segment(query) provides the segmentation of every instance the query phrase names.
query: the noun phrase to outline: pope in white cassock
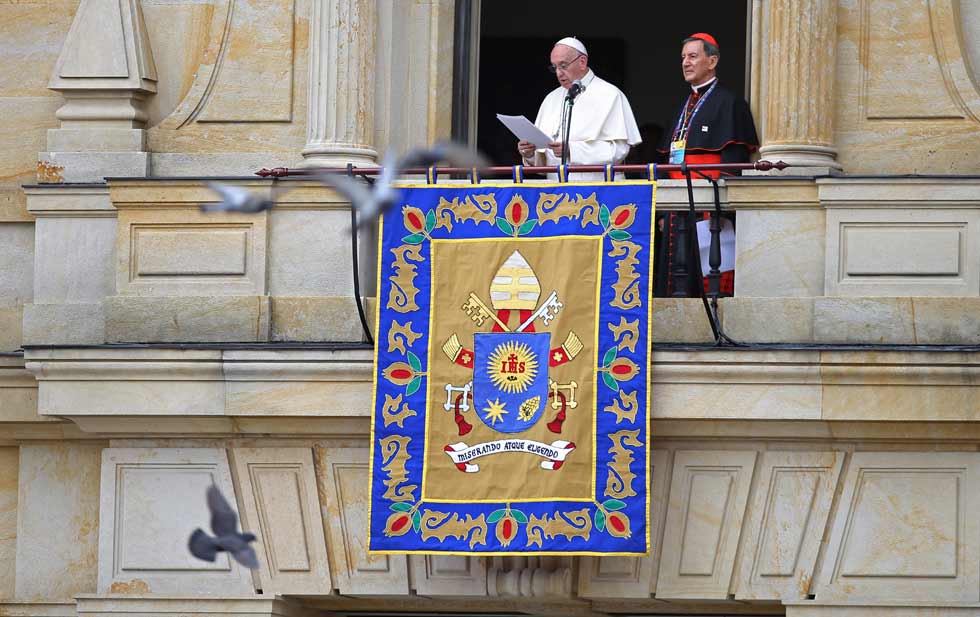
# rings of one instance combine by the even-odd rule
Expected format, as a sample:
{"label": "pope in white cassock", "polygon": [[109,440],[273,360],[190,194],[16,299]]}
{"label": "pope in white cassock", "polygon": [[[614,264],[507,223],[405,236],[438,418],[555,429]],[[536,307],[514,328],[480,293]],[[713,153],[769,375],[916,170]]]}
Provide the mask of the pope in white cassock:
{"label": "pope in white cassock", "polygon": [[[555,140],[546,148],[536,149],[533,143],[521,141],[517,145],[526,165],[557,165],[561,164],[562,146],[560,139],[565,100],[568,90],[577,79],[585,88],[575,99],[570,128],[568,161],[570,165],[621,163],[628,154],[630,147],[642,141],[628,100],[617,87],[595,75],[588,67],[588,54],[582,42],[573,37],[566,37],[556,43],[550,55],[550,69],[558,79],[560,86],[548,94],[540,106],[535,125]],[[569,180],[603,180],[603,173],[570,173]]]}

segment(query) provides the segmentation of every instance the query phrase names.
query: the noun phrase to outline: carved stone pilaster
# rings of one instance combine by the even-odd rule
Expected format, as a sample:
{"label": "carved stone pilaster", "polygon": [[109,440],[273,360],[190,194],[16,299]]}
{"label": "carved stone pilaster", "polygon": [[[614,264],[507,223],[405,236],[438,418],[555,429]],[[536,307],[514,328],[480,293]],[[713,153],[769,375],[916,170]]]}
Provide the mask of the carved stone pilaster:
{"label": "carved stone pilaster", "polygon": [[841,169],[833,142],[834,90],[836,46],[837,0],[772,0],[766,5],[767,41],[767,66],[763,76],[766,94],[763,143],[760,153],[763,159],[785,161],[804,168],[795,167],[790,173],[830,173]]}
{"label": "carved stone pilaster", "polygon": [[146,175],[148,157],[145,146],[146,98],[156,93],[157,74],[138,0],[81,0],[47,87],[64,95],[65,103],[56,113],[61,128],[48,130],[47,151],[39,154],[39,168],[60,168],[55,177],[41,180],[84,181],[101,180],[104,175]]}
{"label": "carved stone pilaster", "polygon": [[302,152],[307,166],[343,166],[348,163],[375,164],[378,152],[372,147],[374,128],[374,92],[375,42],[377,26],[376,2],[372,0],[314,0],[311,25],[309,94],[307,144]]}

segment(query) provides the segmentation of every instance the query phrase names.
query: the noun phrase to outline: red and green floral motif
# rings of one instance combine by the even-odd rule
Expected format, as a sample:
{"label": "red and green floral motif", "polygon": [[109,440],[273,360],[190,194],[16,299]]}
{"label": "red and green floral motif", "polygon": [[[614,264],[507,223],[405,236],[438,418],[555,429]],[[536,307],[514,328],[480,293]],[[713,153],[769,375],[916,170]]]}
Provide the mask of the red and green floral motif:
{"label": "red and green floral motif", "polygon": [[407,205],[402,208],[403,223],[406,229],[412,233],[401,240],[408,244],[420,244],[426,239],[431,239],[430,235],[436,224],[436,215],[434,210],[430,210],[426,213],[414,206]]}
{"label": "red and green floral motif", "polygon": [[496,225],[501,231],[510,236],[519,237],[527,234],[531,232],[537,224],[537,219],[532,219],[528,220],[530,209],[528,205],[522,197],[515,195],[504,209],[504,217],[496,217]]}
{"label": "red and green floral motif", "polygon": [[406,386],[406,395],[411,395],[418,391],[421,384],[421,379],[425,374],[422,370],[421,363],[418,357],[412,352],[408,350],[407,355],[408,363],[398,361],[390,363],[381,373],[387,381],[399,386]]}
{"label": "red and green floral motif", "polygon": [[626,507],[625,503],[616,499],[609,499],[597,505],[597,509],[594,516],[594,524],[596,529],[601,532],[604,531],[615,537],[622,538],[627,538],[631,535],[630,520],[624,513],[619,511]]}
{"label": "red and green floral motif", "polygon": [[509,546],[516,536],[519,530],[519,526],[528,523],[528,518],[522,510],[511,509],[509,503],[505,508],[496,510],[490,514],[487,520],[488,524],[495,524],[495,536],[504,548]]}
{"label": "red and green floral motif", "polygon": [[627,204],[616,207],[611,213],[606,205],[600,205],[599,219],[600,223],[603,227],[605,233],[614,240],[628,240],[633,236],[625,230],[633,224],[635,218],[636,210],[635,204]]}
{"label": "red and green floral motif", "polygon": [[619,388],[619,382],[626,382],[630,380],[639,373],[639,366],[633,361],[626,357],[618,357],[618,347],[613,347],[606,352],[603,358],[602,366],[598,369],[606,386],[618,392]]}
{"label": "red and green floral motif", "polygon": [[417,534],[421,527],[421,514],[417,511],[422,502],[413,505],[403,502],[398,502],[391,505],[390,508],[393,512],[389,517],[386,522],[384,533],[386,537],[399,536],[403,535],[410,530],[414,530]]}

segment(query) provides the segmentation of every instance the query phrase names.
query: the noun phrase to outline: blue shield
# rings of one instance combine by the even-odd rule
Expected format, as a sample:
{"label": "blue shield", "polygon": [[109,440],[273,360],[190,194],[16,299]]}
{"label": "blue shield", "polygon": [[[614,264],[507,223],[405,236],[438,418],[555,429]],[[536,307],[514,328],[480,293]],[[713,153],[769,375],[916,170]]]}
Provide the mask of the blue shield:
{"label": "blue shield", "polygon": [[545,407],[548,403],[548,374],[550,343],[550,333],[476,333],[474,354],[476,359],[474,365],[474,406],[478,416],[488,427],[503,433],[520,433],[532,427],[542,415]]}

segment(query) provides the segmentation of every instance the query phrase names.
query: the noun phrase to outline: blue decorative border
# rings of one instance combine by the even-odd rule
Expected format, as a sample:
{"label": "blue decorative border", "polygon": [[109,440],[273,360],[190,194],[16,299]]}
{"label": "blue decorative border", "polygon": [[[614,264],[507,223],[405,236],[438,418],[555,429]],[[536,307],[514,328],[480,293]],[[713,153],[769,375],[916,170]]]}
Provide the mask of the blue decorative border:
{"label": "blue decorative border", "polygon": [[[421,185],[403,187],[398,205],[382,221],[379,240],[377,342],[375,354],[368,545],[370,553],[492,554],[502,555],[578,554],[583,555],[644,555],[650,549],[649,494],[650,299],[652,282],[655,181],[608,182],[604,183]],[[505,503],[419,503],[422,494],[427,395],[428,349],[440,349],[430,344],[428,327],[431,313],[431,240],[455,240],[556,237],[604,237],[599,298],[596,380],[597,410],[603,410],[618,399],[619,377],[636,395],[637,408],[632,421],[617,414],[596,412],[594,488],[603,492],[612,458],[609,435],[626,429],[636,434],[620,442],[633,458],[628,470],[636,475],[631,484],[636,495],[616,500],[598,495],[596,501],[530,501],[515,499]],[[567,195],[571,200],[594,196],[604,207],[595,223],[584,224],[578,216],[538,223],[541,214],[536,207],[542,193]],[[634,290],[639,306],[618,309],[614,304],[617,267],[624,256],[610,256],[617,240],[637,244]],[[588,539],[580,535],[544,537],[539,528],[534,545],[528,543],[534,520],[579,511],[588,508]],[[497,209],[493,226],[459,218],[439,204],[457,199],[461,202],[490,193],[494,194]],[[400,252],[404,277],[413,266],[417,309],[403,313],[388,308],[389,297],[401,298],[395,250]],[[404,344],[405,351],[388,349],[388,333],[395,321],[411,320],[420,336]],[[620,348],[611,328],[623,319],[640,321],[634,351]],[[392,488],[390,475],[383,471],[402,447],[407,454],[404,480]],[[422,525],[434,530],[447,521],[470,529],[457,536],[423,539]],[[517,195],[531,208],[526,220],[511,225],[504,210]],[[416,413],[384,426],[385,402],[400,397],[395,413],[405,404]],[[626,216],[617,206],[636,204],[626,226]],[[581,517],[566,516],[564,521],[574,526],[582,522]],[[451,230],[436,223],[451,216]],[[423,513],[440,515],[423,521]]]}

